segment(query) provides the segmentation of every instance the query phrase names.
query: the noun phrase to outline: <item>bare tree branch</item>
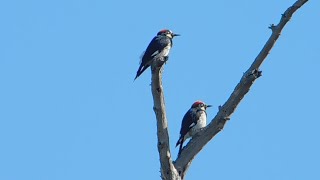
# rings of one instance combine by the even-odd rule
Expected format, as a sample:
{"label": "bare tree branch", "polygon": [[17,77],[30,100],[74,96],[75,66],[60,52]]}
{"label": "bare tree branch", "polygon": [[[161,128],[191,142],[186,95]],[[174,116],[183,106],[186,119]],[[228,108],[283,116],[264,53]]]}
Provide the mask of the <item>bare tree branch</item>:
{"label": "bare tree branch", "polygon": [[180,156],[177,159],[174,164],[176,168],[181,175],[183,177],[191,163],[194,158],[209,141],[218,133],[222,130],[227,120],[229,120],[231,116],[240,102],[244,97],[250,89],[255,80],[261,76],[261,71],[258,70],[260,66],[266,58],[275,43],[280,35],[282,30],[286,24],[290,19],[295,11],[309,0],[298,0],[282,14],[282,17],[277,25],[272,24],[269,28],[272,30],[272,34],[248,70],[244,74],[229,98],[223,106],[219,107],[219,111],[216,116],[212,119],[211,123],[194,137],[190,141],[187,145],[182,151]]}
{"label": "bare tree branch", "polygon": [[251,71],[254,69],[258,69],[269,53],[276,41],[279,37],[283,28],[291,18],[294,12],[305,4],[308,0],[297,0],[296,2],[283,13],[279,23],[275,26],[274,24],[271,24],[269,28],[272,30],[272,34],[261,51],[260,52],[253,63],[252,64],[248,71],[250,70]]}
{"label": "bare tree branch", "polygon": [[151,85],[154,104],[153,108],[156,115],[157,123],[158,150],[159,152],[161,168],[161,176],[163,180],[180,180],[180,177],[173,164],[171,156],[169,143],[168,126],[166,115],[164,97],[163,89],[162,84],[162,72],[164,60],[154,61],[155,62],[151,65],[152,73],[152,81]]}
{"label": "bare tree branch", "polygon": [[237,85],[229,98],[222,107],[221,105],[217,114],[212,120],[209,125],[192,138],[182,151],[181,154],[174,163],[172,161],[169,144],[168,126],[166,117],[164,97],[162,85],[162,69],[164,60],[155,61],[152,65],[152,92],[154,103],[154,111],[156,115],[157,123],[158,149],[160,158],[161,170],[161,178],[165,180],[178,180],[183,179],[192,161],[205,145],[218,133],[223,129],[226,122],[231,116],[240,102],[248,92],[255,80],[261,76],[261,72],[259,68],[269,53],[279,36],[283,28],[290,19],[295,11],[305,4],[309,0],[298,0],[284,12],[280,21],[277,25],[271,25],[272,34],[248,70],[243,75],[240,81]]}

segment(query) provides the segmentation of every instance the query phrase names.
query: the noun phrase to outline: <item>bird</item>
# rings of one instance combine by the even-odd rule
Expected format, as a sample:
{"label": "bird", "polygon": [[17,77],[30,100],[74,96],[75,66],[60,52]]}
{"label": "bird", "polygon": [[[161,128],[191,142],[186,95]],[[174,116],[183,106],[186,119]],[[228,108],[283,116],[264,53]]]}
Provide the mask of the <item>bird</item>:
{"label": "bird", "polygon": [[141,59],[139,68],[138,68],[136,76],[134,80],[138,78],[152,63],[155,60],[160,60],[164,61],[164,62],[168,60],[168,56],[173,43],[172,44],[172,39],[177,36],[181,36],[178,34],[176,34],[172,32],[173,31],[167,29],[163,29],[158,32],[156,36],[152,39],[144,53]]}
{"label": "bird", "polygon": [[206,126],[207,115],[206,110],[209,107],[211,107],[211,105],[207,105],[203,102],[201,101],[197,101],[192,104],[191,108],[187,111],[182,120],[182,122],[180,132],[180,137],[176,144],[176,148],[179,144],[180,145],[178,155],[179,156],[181,152],[183,145],[184,141],[189,138],[192,137],[203,128]]}

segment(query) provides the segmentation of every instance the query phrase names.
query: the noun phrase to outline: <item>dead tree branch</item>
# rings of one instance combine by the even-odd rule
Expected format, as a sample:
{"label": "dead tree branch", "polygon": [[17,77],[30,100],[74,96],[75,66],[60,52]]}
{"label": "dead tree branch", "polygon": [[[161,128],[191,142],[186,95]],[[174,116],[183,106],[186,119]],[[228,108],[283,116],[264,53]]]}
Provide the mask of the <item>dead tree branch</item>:
{"label": "dead tree branch", "polygon": [[211,122],[203,131],[199,132],[197,136],[191,139],[191,140],[183,150],[181,154],[177,159],[174,164],[176,168],[181,175],[183,177],[191,163],[194,158],[209,141],[218,133],[222,130],[227,120],[229,120],[231,116],[240,102],[244,97],[250,89],[255,80],[261,76],[261,71],[258,70],[260,66],[266,58],[272,48],[279,37],[283,28],[290,19],[295,11],[309,0],[298,0],[282,14],[280,21],[276,26],[272,24],[269,28],[272,30],[272,34],[250,67],[243,75],[240,81],[237,85],[229,98],[223,106],[219,107],[219,110],[217,114],[212,120]]}
{"label": "dead tree branch", "polygon": [[183,179],[192,161],[205,145],[218,133],[223,129],[226,122],[231,116],[241,101],[248,92],[255,80],[261,76],[260,66],[266,58],[272,48],[279,37],[282,30],[286,24],[290,19],[295,11],[305,4],[309,0],[298,0],[282,14],[280,21],[276,26],[272,24],[269,28],[272,30],[272,34],[248,70],[243,75],[241,79],[228,99],[223,106],[219,107],[219,110],[217,114],[212,120],[209,125],[192,138],[182,151],[180,156],[173,163],[171,156],[169,143],[168,126],[166,117],[164,97],[162,85],[162,73],[163,61],[157,61],[152,64],[152,92],[154,103],[154,111],[156,115],[157,123],[158,149],[160,158],[161,170],[161,178],[165,180],[178,180]]}
{"label": "dead tree branch", "polygon": [[151,86],[154,104],[153,108],[156,116],[157,121],[157,125],[158,149],[160,158],[161,170],[161,176],[163,180],[180,180],[180,177],[173,164],[171,156],[169,143],[168,126],[166,115],[165,106],[164,96],[162,84],[162,73],[163,65],[164,61],[160,60],[155,62],[151,65],[152,77],[152,81]]}

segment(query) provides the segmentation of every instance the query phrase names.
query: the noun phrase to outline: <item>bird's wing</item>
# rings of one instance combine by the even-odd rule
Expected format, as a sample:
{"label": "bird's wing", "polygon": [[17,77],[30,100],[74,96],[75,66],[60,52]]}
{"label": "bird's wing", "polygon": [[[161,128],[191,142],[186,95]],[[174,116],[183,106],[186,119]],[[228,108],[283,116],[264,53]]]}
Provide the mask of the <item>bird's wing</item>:
{"label": "bird's wing", "polygon": [[146,50],[143,54],[140,63],[140,65],[137,72],[135,79],[141,75],[151,64],[153,58],[159,54],[167,45],[171,43],[171,40],[167,37],[166,37],[157,36],[153,38],[149,44]]}
{"label": "bird's wing", "polygon": [[197,123],[196,117],[193,116],[191,111],[189,110],[185,115],[183,118],[180,132],[181,136],[183,136],[183,137],[188,133],[190,129],[196,125]]}
{"label": "bird's wing", "polygon": [[158,50],[156,50],[158,47],[157,36],[152,39],[147,48],[142,54],[140,57],[141,58],[139,63],[140,65],[137,71],[137,73],[135,79],[139,77],[150,65],[152,58],[152,56],[150,56]]}
{"label": "bird's wing", "polygon": [[145,52],[142,57],[141,62],[141,64],[145,64],[149,61],[155,56],[161,52],[170,42],[170,39],[166,37],[157,36],[152,39],[152,40],[149,44]]}
{"label": "bird's wing", "polygon": [[192,114],[192,112],[190,109],[184,116],[182,122],[180,132],[180,137],[176,144],[177,147],[180,143],[179,152],[178,154],[180,155],[182,148],[185,136],[193,126],[195,126],[197,123],[196,116],[195,118]]}

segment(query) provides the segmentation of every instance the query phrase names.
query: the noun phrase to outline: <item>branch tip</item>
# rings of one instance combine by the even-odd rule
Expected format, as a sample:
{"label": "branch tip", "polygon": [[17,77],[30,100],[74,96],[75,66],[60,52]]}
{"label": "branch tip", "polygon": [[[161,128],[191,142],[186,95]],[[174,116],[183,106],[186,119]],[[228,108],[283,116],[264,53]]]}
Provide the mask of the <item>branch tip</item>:
{"label": "branch tip", "polygon": [[268,28],[272,30],[272,32],[275,31],[275,30],[277,26],[273,25],[275,24],[270,24],[270,26]]}

